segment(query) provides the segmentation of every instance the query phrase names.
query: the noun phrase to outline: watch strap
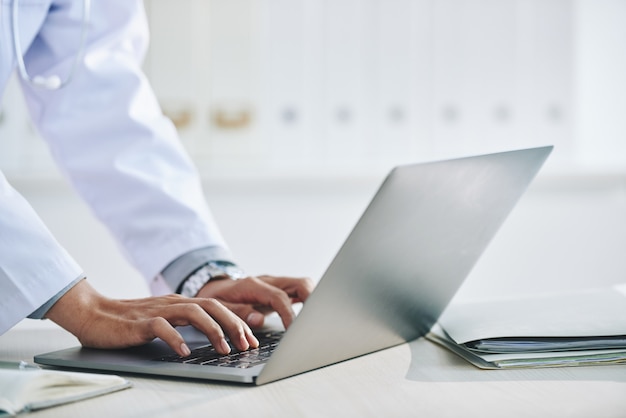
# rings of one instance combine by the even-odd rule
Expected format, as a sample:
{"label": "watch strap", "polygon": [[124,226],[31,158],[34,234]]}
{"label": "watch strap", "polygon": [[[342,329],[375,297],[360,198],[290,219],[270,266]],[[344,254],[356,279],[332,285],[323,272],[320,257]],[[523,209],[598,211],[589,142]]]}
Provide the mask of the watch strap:
{"label": "watch strap", "polygon": [[200,267],[183,281],[177,290],[177,293],[187,297],[195,297],[202,287],[211,280],[224,279],[238,279],[245,276],[244,272],[236,265],[228,262],[216,261],[212,261],[205,264]]}

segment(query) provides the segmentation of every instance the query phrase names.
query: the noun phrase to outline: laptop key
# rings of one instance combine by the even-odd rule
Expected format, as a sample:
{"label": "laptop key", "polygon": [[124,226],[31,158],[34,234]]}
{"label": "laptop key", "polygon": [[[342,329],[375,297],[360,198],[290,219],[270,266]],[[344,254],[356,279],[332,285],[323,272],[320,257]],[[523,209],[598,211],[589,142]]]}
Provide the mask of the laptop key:
{"label": "laptop key", "polygon": [[276,348],[284,332],[278,331],[272,331],[257,336],[260,343],[258,348],[240,352],[236,351],[228,355],[221,355],[210,345],[203,346],[193,349],[189,357],[181,357],[176,354],[169,355],[153,359],[155,361],[171,362],[204,366],[211,366],[241,368],[246,368],[262,364],[268,360],[271,354]]}

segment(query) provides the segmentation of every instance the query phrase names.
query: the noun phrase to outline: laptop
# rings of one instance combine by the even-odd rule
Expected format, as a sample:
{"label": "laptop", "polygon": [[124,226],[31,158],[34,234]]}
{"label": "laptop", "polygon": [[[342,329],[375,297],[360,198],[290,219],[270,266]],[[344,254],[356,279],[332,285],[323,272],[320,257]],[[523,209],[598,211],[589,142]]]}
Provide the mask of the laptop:
{"label": "laptop", "polygon": [[240,360],[212,354],[206,338],[192,328],[183,330],[193,354],[181,359],[162,341],[156,340],[143,346],[120,350],[104,350],[76,347],[34,356],[35,363],[50,366],[246,383],[259,385],[307,372],[413,340],[427,333],[450,301],[552,150],[551,146],[400,166],[391,170],[288,330],[283,331],[262,330],[256,333],[262,341],[266,336],[274,341],[262,342],[262,348],[231,354]]}

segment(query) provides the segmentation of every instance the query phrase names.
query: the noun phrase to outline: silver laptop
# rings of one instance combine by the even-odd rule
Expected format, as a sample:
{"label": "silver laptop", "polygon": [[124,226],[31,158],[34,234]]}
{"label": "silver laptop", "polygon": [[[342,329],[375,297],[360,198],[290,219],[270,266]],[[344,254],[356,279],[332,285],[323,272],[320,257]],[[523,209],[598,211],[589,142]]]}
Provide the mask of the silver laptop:
{"label": "silver laptop", "polygon": [[271,338],[258,349],[219,357],[207,343],[207,339],[192,329],[183,330],[193,354],[186,358],[180,358],[160,340],[136,348],[120,350],[101,350],[77,347],[35,356],[35,362],[51,366],[250,383],[260,385],[380,350],[418,338],[430,330],[552,150],[550,146],[397,167],[390,172],[290,328],[279,336],[267,329],[257,333],[260,338]]}

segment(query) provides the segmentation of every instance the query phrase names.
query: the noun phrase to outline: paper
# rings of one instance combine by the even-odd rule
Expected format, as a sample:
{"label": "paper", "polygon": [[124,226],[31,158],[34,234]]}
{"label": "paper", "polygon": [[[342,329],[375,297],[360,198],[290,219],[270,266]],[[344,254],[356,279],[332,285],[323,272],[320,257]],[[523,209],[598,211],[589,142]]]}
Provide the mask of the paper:
{"label": "paper", "polygon": [[425,337],[430,340],[445,347],[480,368],[487,369],[539,367],[553,367],[576,366],[626,363],[626,349],[606,350],[588,350],[545,352],[515,352],[496,354],[487,354],[467,349],[464,345],[455,343],[438,324]]}
{"label": "paper", "polygon": [[0,415],[5,414],[14,415],[24,412],[40,409],[93,397],[130,387],[131,383],[119,376],[55,371],[51,370],[8,368],[2,367],[0,371]]}
{"label": "paper", "polygon": [[626,336],[626,296],[612,288],[568,292],[555,293],[512,299],[505,299],[466,303],[452,303],[441,316],[439,323],[454,340],[459,343],[496,338],[517,337],[577,337]]}
{"label": "paper", "polygon": [[555,293],[518,298],[451,304],[442,315],[437,326],[433,327],[428,338],[455,352],[479,367],[486,368],[521,367],[548,367],[574,365],[602,364],[626,362],[626,297],[619,287]]}

